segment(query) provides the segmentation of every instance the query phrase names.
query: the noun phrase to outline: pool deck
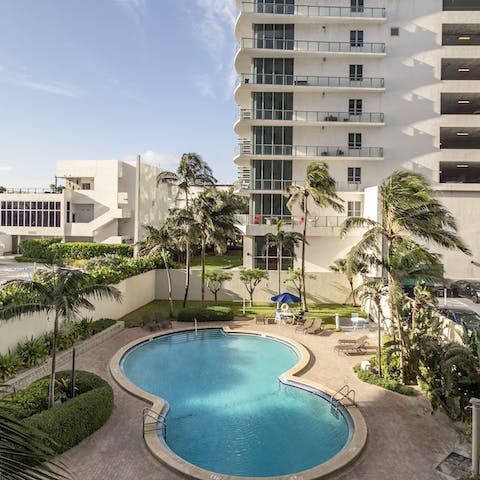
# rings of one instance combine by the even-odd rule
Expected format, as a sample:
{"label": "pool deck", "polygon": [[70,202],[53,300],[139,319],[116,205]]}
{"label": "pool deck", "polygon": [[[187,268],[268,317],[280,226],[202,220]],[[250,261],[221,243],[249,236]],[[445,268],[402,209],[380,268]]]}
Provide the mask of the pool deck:
{"label": "pool deck", "polygon": [[[375,480],[379,479],[402,480],[411,478],[417,480],[452,479],[434,468],[452,452],[470,456],[468,441],[457,426],[441,413],[431,414],[428,404],[422,396],[406,397],[359,381],[352,370],[352,365],[371,356],[347,356],[335,353],[333,348],[339,338],[345,338],[345,333],[316,336],[295,333],[292,325],[257,325],[252,321],[239,320],[230,323],[231,328],[263,331],[293,339],[309,349],[314,359],[313,365],[301,376],[311,381],[325,385],[335,390],[346,383],[355,389],[358,407],[367,424],[368,430],[367,444],[361,456],[350,466],[331,477],[340,480]],[[111,383],[115,393],[115,406],[113,414],[105,426],[65,454],[62,458],[70,468],[76,479],[83,480],[177,480],[184,478],[168,469],[154,458],[148,450],[142,437],[142,409],[149,404],[123,391],[114,381],[109,371],[109,363],[114,354],[123,346],[150,333],[140,328],[122,330],[92,350],[80,354],[77,359],[78,368],[93,371]],[[364,332],[351,332],[357,336]]]}

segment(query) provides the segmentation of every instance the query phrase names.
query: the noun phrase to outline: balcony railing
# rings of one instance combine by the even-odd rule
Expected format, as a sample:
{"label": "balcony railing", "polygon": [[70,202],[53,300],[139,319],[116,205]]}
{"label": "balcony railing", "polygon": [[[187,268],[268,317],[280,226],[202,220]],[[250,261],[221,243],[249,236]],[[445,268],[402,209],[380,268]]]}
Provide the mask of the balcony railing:
{"label": "balcony railing", "polygon": [[31,187],[27,188],[8,188],[2,193],[13,194],[61,194],[63,190],[63,186],[61,189],[53,189],[49,187],[42,188],[42,187]]}
{"label": "balcony railing", "polygon": [[255,145],[248,141],[239,141],[239,155],[269,155],[288,156],[311,157],[375,157],[383,157],[383,148],[379,147],[368,147],[354,148],[343,146],[314,146],[292,145]]}
{"label": "balcony railing", "polygon": [[315,52],[358,53],[385,53],[385,43],[349,42],[331,42],[313,41],[286,39],[262,38],[242,38],[241,47],[245,49],[265,49],[288,50],[304,52]]}
{"label": "balcony railing", "polygon": [[[237,223],[242,226],[253,225],[276,225],[281,219],[287,225],[304,225],[304,216],[282,215],[242,214],[244,215],[236,215]],[[345,216],[309,216],[307,219],[307,226],[314,227],[340,227],[347,217]]]}
{"label": "balcony railing", "polygon": [[318,6],[304,5],[277,5],[252,2],[242,2],[241,7],[241,11],[245,13],[257,13],[262,14],[310,16],[356,17],[375,18],[386,18],[385,8],[353,7]]}
{"label": "balcony railing", "polygon": [[257,74],[242,74],[240,80],[242,84],[273,85],[284,85],[305,86],[326,87],[355,88],[384,88],[384,78],[360,78],[340,77],[312,76],[281,74],[259,73]]}
{"label": "balcony railing", "polygon": [[253,110],[247,109],[241,109],[239,113],[240,120],[275,120],[284,121],[307,122],[351,122],[374,123],[384,123],[384,113],[364,113],[334,112],[308,111],[279,110],[265,109],[257,109]]}
{"label": "balcony railing", "polygon": [[[261,191],[285,191],[290,185],[304,185],[304,181],[300,180],[276,179],[253,179],[239,178],[235,184],[239,190],[250,191],[256,190]],[[363,185],[358,182],[336,182],[336,190],[344,192],[358,192],[363,190]]]}

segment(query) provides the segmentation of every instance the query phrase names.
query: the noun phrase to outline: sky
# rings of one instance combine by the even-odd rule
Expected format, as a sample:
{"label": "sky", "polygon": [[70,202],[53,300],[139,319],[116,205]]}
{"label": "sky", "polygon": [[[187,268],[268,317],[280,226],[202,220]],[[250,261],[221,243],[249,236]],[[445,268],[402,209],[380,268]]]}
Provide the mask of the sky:
{"label": "sky", "polygon": [[236,170],[233,161],[236,139],[233,130],[236,112],[233,94],[235,79],[233,61],[236,45],[233,32],[236,14],[235,0],[0,0],[0,185],[8,187],[45,187],[54,182],[56,160],[88,160],[133,159],[139,153],[146,162],[174,170],[183,152],[197,152],[207,161],[220,183],[230,183],[235,180]]}

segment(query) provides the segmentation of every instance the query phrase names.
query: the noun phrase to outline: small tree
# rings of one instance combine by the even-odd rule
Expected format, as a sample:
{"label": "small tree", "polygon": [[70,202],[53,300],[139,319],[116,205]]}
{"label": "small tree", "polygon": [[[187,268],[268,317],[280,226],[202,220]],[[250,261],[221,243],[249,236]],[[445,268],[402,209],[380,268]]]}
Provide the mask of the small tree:
{"label": "small tree", "polygon": [[254,305],[253,304],[253,294],[255,289],[262,280],[267,280],[269,277],[268,271],[263,270],[259,269],[248,269],[240,271],[240,279],[245,286],[249,294],[250,302],[250,306]]}
{"label": "small tree", "polygon": [[283,283],[290,283],[294,286],[297,291],[300,298],[302,298],[302,292],[304,292],[303,279],[315,279],[316,275],[312,273],[305,273],[305,275],[302,274],[302,270],[300,268],[294,269],[289,268],[287,277]]}
{"label": "small tree", "polygon": [[350,293],[346,300],[347,303],[350,298],[352,299],[353,306],[357,305],[355,288],[354,287],[354,277],[359,274],[366,273],[368,272],[368,265],[360,257],[358,258],[347,257],[347,258],[336,259],[333,263],[329,268],[334,272],[341,273],[345,275],[349,284],[350,288]]}
{"label": "small tree", "polygon": [[218,293],[222,287],[224,282],[232,279],[233,275],[229,272],[223,271],[212,271],[210,272],[206,272],[205,277],[207,281],[207,286],[210,291],[214,296],[215,304],[217,304],[217,299]]}

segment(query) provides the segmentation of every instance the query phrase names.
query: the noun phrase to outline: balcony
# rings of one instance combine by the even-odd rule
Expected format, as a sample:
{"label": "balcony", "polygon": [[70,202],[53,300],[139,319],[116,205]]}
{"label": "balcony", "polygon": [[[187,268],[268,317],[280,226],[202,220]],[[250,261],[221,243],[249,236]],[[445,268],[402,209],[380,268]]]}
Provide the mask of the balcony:
{"label": "balcony", "polygon": [[255,145],[251,142],[247,140],[241,140],[239,143],[239,156],[276,156],[309,157],[332,157],[375,158],[383,158],[383,148],[379,147],[372,147],[350,148],[346,146],[314,146],[292,145]]}
{"label": "balcony", "polygon": [[291,15],[302,17],[331,17],[352,18],[379,19],[383,20],[386,16],[385,8],[351,7],[322,6],[304,5],[278,5],[250,2],[242,2],[240,9],[242,13],[251,14],[257,14],[272,15],[276,16]]}
{"label": "balcony", "polygon": [[327,88],[350,89],[385,89],[384,78],[369,78],[353,79],[349,77],[338,77],[299,75],[264,73],[265,74],[242,74],[239,82],[243,85],[258,85],[281,86],[284,91],[285,86],[302,87],[316,87]]}
{"label": "balcony", "polygon": [[[279,221],[283,221],[286,226],[302,226],[303,229],[304,220],[304,216],[282,215],[278,215],[270,214],[266,215],[260,214],[241,214],[236,216],[237,225],[242,226],[264,226],[277,225]],[[347,216],[308,216],[307,221],[307,227],[316,228],[337,228],[341,227]]]}
{"label": "balcony", "polygon": [[305,123],[316,123],[320,122],[345,124],[345,122],[354,123],[362,123],[383,125],[384,117],[384,113],[365,113],[333,112],[311,111],[277,110],[265,109],[257,109],[253,110],[247,109],[241,109],[239,112],[239,121],[261,120],[270,121],[281,121]]}
{"label": "balcony", "polygon": [[[240,193],[247,193],[257,191],[272,191],[276,192],[281,191],[286,191],[289,186],[294,185],[303,186],[304,180],[271,179],[263,179],[239,178],[235,185]],[[363,187],[361,183],[345,182],[336,182],[336,192],[363,192]]]}
{"label": "balcony", "polygon": [[312,41],[268,38],[257,39],[251,38],[241,38],[241,49],[259,49],[306,52],[311,53],[329,53],[362,54],[385,54],[385,43],[371,43],[363,42],[359,43],[347,42],[332,42]]}

